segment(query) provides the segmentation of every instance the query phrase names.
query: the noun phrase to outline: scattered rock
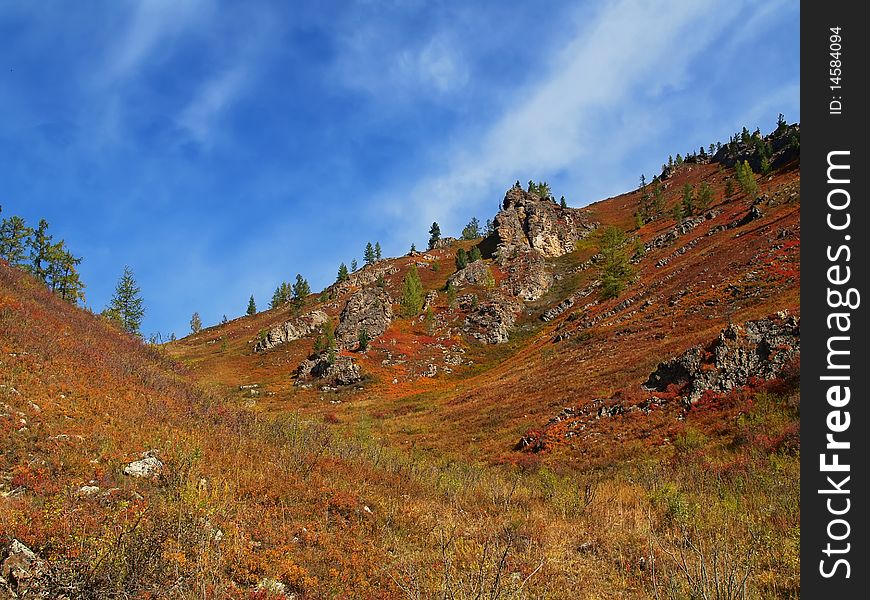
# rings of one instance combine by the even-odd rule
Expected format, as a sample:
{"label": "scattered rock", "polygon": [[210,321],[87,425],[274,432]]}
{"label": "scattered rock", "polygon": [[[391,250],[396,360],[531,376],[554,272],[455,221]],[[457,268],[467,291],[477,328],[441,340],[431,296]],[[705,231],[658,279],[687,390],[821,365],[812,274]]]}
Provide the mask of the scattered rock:
{"label": "scattered rock", "polygon": [[483,286],[487,284],[488,280],[492,278],[492,273],[487,263],[482,260],[478,260],[468,264],[467,266],[459,270],[448,278],[448,282],[458,288],[462,287],[467,284],[472,285]]}
{"label": "scattered rock", "polygon": [[0,553],[0,597],[9,598],[44,598],[48,596],[47,583],[49,572],[48,563],[40,558],[29,548],[18,540],[14,538],[9,545]]}
{"label": "scattered rock", "polygon": [[661,363],[644,384],[645,388],[652,391],[666,391],[670,385],[679,386],[688,402],[696,402],[706,391],[725,392],[748,384],[753,377],[768,380],[778,376],[800,352],[800,319],[793,316],[774,316],[746,323],[742,326],[732,324],[722,330],[716,340],[704,347],[698,346],[689,349],[682,355]]}
{"label": "scattered rock", "polygon": [[289,320],[267,332],[257,343],[254,348],[254,352],[261,352],[282,344],[299,339],[312,333],[328,320],[328,316],[320,310],[316,310],[294,319]]}
{"label": "scattered rock", "polygon": [[424,313],[431,308],[432,308],[437,301],[438,296],[438,292],[435,290],[430,290],[425,296],[423,305],[421,310],[423,314]]}
{"label": "scattered rock", "polygon": [[98,494],[100,491],[100,487],[93,485],[87,485],[81,487],[77,490],[76,495],[80,497],[89,497]]}

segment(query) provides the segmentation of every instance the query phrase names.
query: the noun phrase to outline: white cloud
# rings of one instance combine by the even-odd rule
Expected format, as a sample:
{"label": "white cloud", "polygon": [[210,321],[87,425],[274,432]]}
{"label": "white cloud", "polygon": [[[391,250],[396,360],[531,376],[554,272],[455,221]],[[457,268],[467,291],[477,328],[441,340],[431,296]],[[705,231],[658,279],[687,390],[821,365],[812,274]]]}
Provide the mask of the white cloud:
{"label": "white cloud", "polygon": [[128,27],[122,29],[116,45],[111,54],[105,74],[109,82],[119,80],[135,74],[141,65],[162,48],[162,42],[194,24],[207,20],[211,13],[211,0],[150,0],[137,3]]}
{"label": "white cloud", "polygon": [[[382,201],[395,216],[418,222],[440,219],[448,224],[460,207],[467,218],[468,205],[507,187],[520,173],[543,177],[567,168],[577,169],[580,161],[588,158],[593,165],[597,154],[611,154],[609,145],[624,147],[624,137],[640,143],[635,112],[643,110],[642,99],[635,99],[657,85],[682,86],[685,67],[702,45],[728,24],[738,10],[719,5],[713,11],[707,2],[672,3],[667,7],[637,0],[625,0],[600,11],[591,22],[585,22],[574,38],[543,69],[544,76],[527,88],[518,90],[514,107],[496,118],[479,139],[459,139],[445,149],[439,170],[421,179],[407,195],[393,191],[384,197],[404,197],[403,202]],[[613,128],[602,132],[602,123],[606,123]]]}
{"label": "white cloud", "polygon": [[213,144],[215,137],[214,131],[218,123],[218,119],[222,113],[240,94],[248,78],[247,69],[240,63],[225,70],[203,85],[196,96],[181,113],[178,119],[178,124],[196,141],[202,145],[207,147]]}

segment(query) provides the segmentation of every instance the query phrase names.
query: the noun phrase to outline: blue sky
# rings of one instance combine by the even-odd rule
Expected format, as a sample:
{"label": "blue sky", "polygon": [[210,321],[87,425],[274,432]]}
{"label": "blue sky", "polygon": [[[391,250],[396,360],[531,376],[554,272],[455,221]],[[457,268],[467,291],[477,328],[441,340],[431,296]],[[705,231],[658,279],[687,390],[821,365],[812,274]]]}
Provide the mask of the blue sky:
{"label": "blue sky", "polygon": [[447,2],[410,0],[309,3],[200,0],[41,2],[0,2],[0,116],[0,200],[4,215],[20,214],[33,224],[42,216],[79,256],[88,305],[99,311],[106,305],[125,264],[132,266],[146,303],[143,333],[186,334],[191,313],[198,310],[207,325],[243,314],[250,293],[264,309],[277,283],[302,273],[317,291],[333,280],[339,263],[361,257],[365,242],[379,240],[388,256],[404,254],[412,242],[424,246],[431,221],[438,220],[445,235],[455,235],[471,217],[490,218],[512,181],[546,180],[575,207],[623,192],[657,172],[667,156],[725,139],[743,126],[772,130],[779,112],[799,122],[799,7],[793,1],[581,2]]}

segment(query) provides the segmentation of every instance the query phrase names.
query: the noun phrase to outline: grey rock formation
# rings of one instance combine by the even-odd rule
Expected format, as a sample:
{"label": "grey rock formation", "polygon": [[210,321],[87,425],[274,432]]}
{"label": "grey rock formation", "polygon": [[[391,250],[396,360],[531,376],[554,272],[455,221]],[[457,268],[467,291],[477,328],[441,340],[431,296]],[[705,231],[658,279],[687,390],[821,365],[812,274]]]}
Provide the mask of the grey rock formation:
{"label": "grey rock formation", "polygon": [[315,331],[328,320],[327,314],[319,310],[315,310],[297,318],[289,320],[267,332],[265,336],[257,342],[254,348],[254,352],[261,352],[282,344],[307,336]]}
{"label": "grey rock formation", "polygon": [[514,325],[517,315],[521,309],[521,304],[515,300],[499,295],[493,295],[485,301],[478,303],[467,316],[462,330],[469,335],[487,344],[496,344],[508,341],[510,333]]}
{"label": "grey rock formation", "polygon": [[359,332],[364,328],[370,340],[376,339],[386,331],[393,318],[392,301],[385,289],[378,286],[370,286],[354,293],[346,304],[339,317],[339,324],[335,333],[337,341],[340,347],[350,349],[356,348],[358,344]]}
{"label": "grey rock formation", "polygon": [[49,574],[49,566],[47,562],[41,559],[27,546],[15,538],[0,552],[0,598],[48,598],[47,581]]}
{"label": "grey rock formation", "polygon": [[526,251],[520,253],[501,267],[507,276],[501,283],[501,288],[511,295],[526,301],[534,301],[543,296],[553,283],[553,277],[549,270],[543,257],[536,252]]}
{"label": "grey rock formation", "polygon": [[296,371],[297,385],[317,379],[326,385],[350,385],[361,380],[362,376],[360,368],[351,357],[336,355],[330,360],[329,352],[322,352],[302,362]]}
{"label": "grey rock formation", "polygon": [[384,262],[378,262],[371,265],[366,265],[354,272],[350,273],[346,281],[334,284],[330,287],[334,297],[342,296],[355,289],[374,284],[380,279],[385,278],[398,272],[398,266]]}
{"label": "grey rock formation", "polygon": [[682,355],[661,363],[643,386],[652,391],[664,391],[672,384],[681,387],[685,398],[690,402],[696,402],[706,391],[725,392],[748,384],[753,377],[768,380],[781,375],[783,371],[800,352],[800,320],[796,317],[775,316],[745,323],[742,327],[732,324],[722,330],[716,340],[706,347],[696,346],[691,348]]}
{"label": "grey rock formation", "polygon": [[467,284],[472,285],[483,286],[487,284],[488,279],[492,277],[489,265],[484,260],[478,260],[468,264],[467,266],[459,270],[449,277],[448,281],[457,288],[460,288]]}
{"label": "grey rock formation", "polygon": [[495,218],[495,252],[500,261],[508,259],[525,250],[533,250],[545,257],[556,257],[574,251],[576,241],[585,237],[594,229],[594,225],[586,218],[581,210],[572,208],[563,208],[549,199],[543,199],[514,185],[506,194],[501,209]]}

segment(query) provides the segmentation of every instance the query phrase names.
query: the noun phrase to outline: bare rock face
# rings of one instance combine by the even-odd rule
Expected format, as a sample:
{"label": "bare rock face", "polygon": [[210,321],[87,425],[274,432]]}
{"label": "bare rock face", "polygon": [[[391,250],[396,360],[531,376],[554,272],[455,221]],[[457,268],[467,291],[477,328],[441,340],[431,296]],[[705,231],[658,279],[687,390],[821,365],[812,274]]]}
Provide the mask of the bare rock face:
{"label": "bare rock face", "polygon": [[553,283],[553,277],[549,270],[543,257],[535,251],[524,251],[503,265],[503,269],[507,276],[500,287],[511,295],[526,301],[533,301],[542,297]]}
{"label": "bare rock face", "polygon": [[392,301],[387,291],[378,286],[371,286],[360,290],[353,294],[346,304],[339,317],[339,324],[335,333],[339,347],[351,349],[358,347],[359,332],[364,328],[370,340],[376,339],[386,331],[393,318]]}
{"label": "bare rock face", "polygon": [[580,210],[571,208],[562,208],[550,199],[543,199],[514,185],[506,194],[501,209],[495,218],[496,254],[500,261],[510,258],[520,252],[527,250],[533,250],[544,257],[557,257],[574,251],[576,241],[585,237],[594,229],[594,225],[586,219]]}
{"label": "bare rock face", "polygon": [[800,352],[800,322],[799,317],[780,315],[747,322],[743,326],[731,325],[722,330],[717,338],[706,347],[698,346],[691,348],[682,355],[661,363],[644,385],[650,391],[665,391],[669,385],[677,385],[685,390],[685,398],[690,402],[696,402],[706,391],[725,392],[748,384],[753,377],[766,380],[778,377]]}
{"label": "bare rock face", "polygon": [[149,451],[142,454],[142,459],[129,463],[123,470],[124,474],[132,477],[141,478],[153,478],[158,477],[164,468],[164,464],[158,459],[153,451]]}
{"label": "bare rock face", "polygon": [[510,333],[516,320],[517,315],[521,309],[521,304],[513,299],[498,295],[494,295],[485,301],[478,303],[467,316],[462,330],[469,335],[487,344],[496,344],[508,341]]}
{"label": "bare rock face", "polygon": [[466,284],[471,285],[483,286],[487,284],[488,279],[493,276],[488,265],[482,260],[478,260],[468,264],[467,266],[459,270],[447,279],[455,287],[459,288]]}
{"label": "bare rock face", "polygon": [[327,384],[344,386],[359,382],[362,378],[360,367],[354,361],[352,357],[336,355],[330,357],[330,353],[322,352],[301,363],[296,372],[297,384],[299,384],[317,379]]}
{"label": "bare rock face", "polygon": [[295,319],[291,319],[269,331],[254,347],[254,352],[261,352],[282,344],[290,342],[301,338],[314,332],[328,320],[328,316],[323,311],[315,310],[299,317]]}

